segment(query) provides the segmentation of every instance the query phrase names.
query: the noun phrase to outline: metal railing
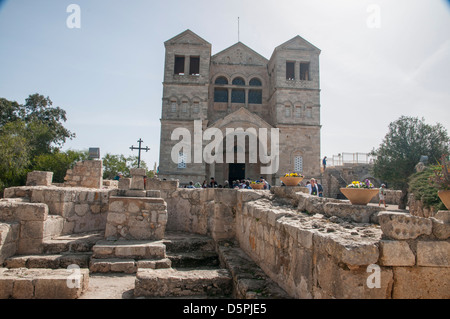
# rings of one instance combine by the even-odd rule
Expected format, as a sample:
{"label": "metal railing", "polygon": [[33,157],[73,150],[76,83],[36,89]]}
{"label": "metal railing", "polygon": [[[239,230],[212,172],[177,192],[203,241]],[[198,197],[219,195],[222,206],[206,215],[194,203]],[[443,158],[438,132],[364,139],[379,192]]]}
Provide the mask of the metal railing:
{"label": "metal railing", "polygon": [[368,153],[346,153],[344,152],[337,155],[333,155],[331,158],[327,158],[327,167],[338,166],[342,166],[346,164],[372,164],[376,158],[375,156],[371,155]]}

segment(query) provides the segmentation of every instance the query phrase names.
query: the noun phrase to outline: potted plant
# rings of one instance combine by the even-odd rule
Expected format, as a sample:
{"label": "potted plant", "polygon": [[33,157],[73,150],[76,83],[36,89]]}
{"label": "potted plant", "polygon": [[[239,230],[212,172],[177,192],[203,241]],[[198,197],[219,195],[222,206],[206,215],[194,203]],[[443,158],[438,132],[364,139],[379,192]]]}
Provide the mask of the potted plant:
{"label": "potted plant", "polygon": [[350,201],[354,205],[367,205],[374,196],[378,193],[378,189],[375,189],[372,183],[367,179],[363,182],[358,181],[354,181],[348,185],[344,188],[340,188],[340,190]]}
{"label": "potted plant", "polygon": [[252,181],[250,184],[251,188],[254,189],[264,189],[264,185],[266,185],[262,182],[258,181]]}
{"label": "potted plant", "polygon": [[445,155],[441,157],[441,164],[434,169],[434,175],[431,179],[431,181],[438,190],[438,195],[441,200],[449,211],[450,209],[450,175],[448,162],[446,159]]}
{"label": "potted plant", "polygon": [[286,173],[285,176],[279,178],[286,186],[296,186],[302,181],[304,177],[302,174],[296,173]]}

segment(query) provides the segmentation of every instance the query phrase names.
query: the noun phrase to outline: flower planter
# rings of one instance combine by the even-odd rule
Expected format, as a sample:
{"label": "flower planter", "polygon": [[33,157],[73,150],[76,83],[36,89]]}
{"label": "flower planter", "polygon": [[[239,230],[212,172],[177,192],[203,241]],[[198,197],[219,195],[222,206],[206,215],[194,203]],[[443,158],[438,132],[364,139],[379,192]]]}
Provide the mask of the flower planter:
{"label": "flower planter", "polygon": [[450,190],[440,190],[439,192],[438,190],[438,195],[441,200],[444,204],[448,211],[449,209],[450,211]]}
{"label": "flower planter", "polygon": [[340,190],[350,201],[353,205],[367,205],[371,200],[379,191],[378,189],[356,188],[340,188]]}
{"label": "flower planter", "polygon": [[297,186],[303,179],[303,177],[289,177],[283,176],[285,177],[280,177],[280,180],[287,186]]}
{"label": "flower planter", "polygon": [[259,189],[257,190],[261,189],[264,189],[264,184],[260,183],[262,184],[250,184],[250,187],[253,189]]}

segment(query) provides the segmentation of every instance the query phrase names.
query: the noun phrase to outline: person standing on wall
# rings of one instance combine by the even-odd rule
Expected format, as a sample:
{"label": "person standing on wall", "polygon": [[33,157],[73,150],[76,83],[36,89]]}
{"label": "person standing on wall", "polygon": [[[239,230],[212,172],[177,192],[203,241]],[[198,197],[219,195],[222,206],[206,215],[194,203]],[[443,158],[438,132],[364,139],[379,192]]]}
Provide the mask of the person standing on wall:
{"label": "person standing on wall", "polygon": [[325,156],[322,161],[323,166],[323,170],[325,171],[327,163],[327,157]]}

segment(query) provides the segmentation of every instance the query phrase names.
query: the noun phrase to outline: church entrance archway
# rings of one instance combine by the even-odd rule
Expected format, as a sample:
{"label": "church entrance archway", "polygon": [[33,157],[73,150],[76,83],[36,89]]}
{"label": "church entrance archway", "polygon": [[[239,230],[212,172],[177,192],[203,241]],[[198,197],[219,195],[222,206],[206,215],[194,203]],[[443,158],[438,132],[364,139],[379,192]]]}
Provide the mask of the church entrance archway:
{"label": "church entrance archway", "polygon": [[240,180],[245,179],[245,163],[230,163],[229,166],[229,174],[228,178],[230,185],[233,181],[237,180]]}

